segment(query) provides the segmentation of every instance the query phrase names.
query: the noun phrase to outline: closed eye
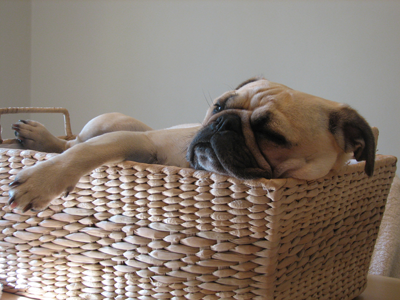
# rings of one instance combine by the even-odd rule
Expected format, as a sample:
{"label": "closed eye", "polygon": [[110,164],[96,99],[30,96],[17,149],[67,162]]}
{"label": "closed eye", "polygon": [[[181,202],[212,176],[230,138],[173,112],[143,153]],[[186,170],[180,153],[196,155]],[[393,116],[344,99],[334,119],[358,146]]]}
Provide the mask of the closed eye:
{"label": "closed eye", "polygon": [[264,130],[256,130],[255,133],[263,138],[264,138],[278,145],[288,147],[290,146],[290,142],[282,135],[278,133],[267,129],[262,129]]}
{"label": "closed eye", "polygon": [[255,134],[262,138],[270,141],[280,146],[289,147],[291,146],[291,144],[284,135],[271,128],[271,124],[274,117],[273,113],[272,112],[268,112],[262,117],[252,121],[252,127]]}

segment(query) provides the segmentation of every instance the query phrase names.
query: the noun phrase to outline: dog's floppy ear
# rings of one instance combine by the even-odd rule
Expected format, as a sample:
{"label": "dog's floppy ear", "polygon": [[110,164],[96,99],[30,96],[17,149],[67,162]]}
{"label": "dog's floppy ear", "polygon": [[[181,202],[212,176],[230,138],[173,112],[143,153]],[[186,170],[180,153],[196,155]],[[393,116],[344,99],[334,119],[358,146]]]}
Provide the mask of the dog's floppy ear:
{"label": "dog's floppy ear", "polygon": [[365,171],[368,176],[372,176],[374,169],[376,147],[375,146],[375,139],[371,128],[364,118],[359,115],[356,111],[348,106],[343,106],[340,108],[330,113],[329,120],[329,129],[334,136],[338,144],[346,153],[353,152],[354,156],[357,161],[366,160]]}
{"label": "dog's floppy ear", "polygon": [[263,78],[261,77],[253,77],[243,82],[237,86],[235,90],[237,90],[244,86],[248,84],[259,80]]}

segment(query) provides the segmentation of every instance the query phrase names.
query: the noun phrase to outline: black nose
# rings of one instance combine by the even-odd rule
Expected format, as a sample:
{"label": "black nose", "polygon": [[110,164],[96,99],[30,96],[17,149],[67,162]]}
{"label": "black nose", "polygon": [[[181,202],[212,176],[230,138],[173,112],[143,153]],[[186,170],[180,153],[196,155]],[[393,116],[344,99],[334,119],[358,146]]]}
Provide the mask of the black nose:
{"label": "black nose", "polygon": [[213,125],[213,129],[217,132],[230,131],[232,131],[236,133],[242,133],[241,118],[237,115],[229,114],[225,114],[217,118]]}

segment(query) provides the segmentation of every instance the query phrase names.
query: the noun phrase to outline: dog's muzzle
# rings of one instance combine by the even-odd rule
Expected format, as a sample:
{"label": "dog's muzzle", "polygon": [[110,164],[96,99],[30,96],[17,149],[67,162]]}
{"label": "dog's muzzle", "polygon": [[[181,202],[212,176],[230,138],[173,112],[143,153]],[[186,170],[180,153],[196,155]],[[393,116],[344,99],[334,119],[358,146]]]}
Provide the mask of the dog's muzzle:
{"label": "dog's muzzle", "polygon": [[262,177],[271,178],[271,169],[260,152],[249,122],[249,114],[239,110],[239,113],[235,112],[223,113],[213,116],[199,132],[193,140],[188,150],[187,158],[193,168],[210,171],[243,179],[250,179]]}

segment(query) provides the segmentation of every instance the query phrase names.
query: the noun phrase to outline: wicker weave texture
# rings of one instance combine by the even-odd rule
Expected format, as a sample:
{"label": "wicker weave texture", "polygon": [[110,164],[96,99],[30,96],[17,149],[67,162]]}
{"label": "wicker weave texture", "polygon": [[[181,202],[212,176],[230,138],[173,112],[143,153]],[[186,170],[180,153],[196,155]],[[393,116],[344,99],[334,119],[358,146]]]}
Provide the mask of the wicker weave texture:
{"label": "wicker weave texture", "polygon": [[[396,158],[389,156],[378,156],[374,176],[369,179],[363,172],[364,163],[347,166],[338,174],[310,182],[292,179],[260,180],[243,181],[202,171],[128,162],[99,168],[81,179],[76,189],[67,197],[54,200],[47,210],[38,213],[28,212],[24,214],[0,209],[0,279],[7,291],[38,298],[79,300],[84,299],[130,300],[135,299],[237,299],[352,299],[365,289],[367,272],[385,203],[395,171]],[[20,169],[53,156],[41,152],[0,149],[0,207],[6,206],[8,185]]]}

